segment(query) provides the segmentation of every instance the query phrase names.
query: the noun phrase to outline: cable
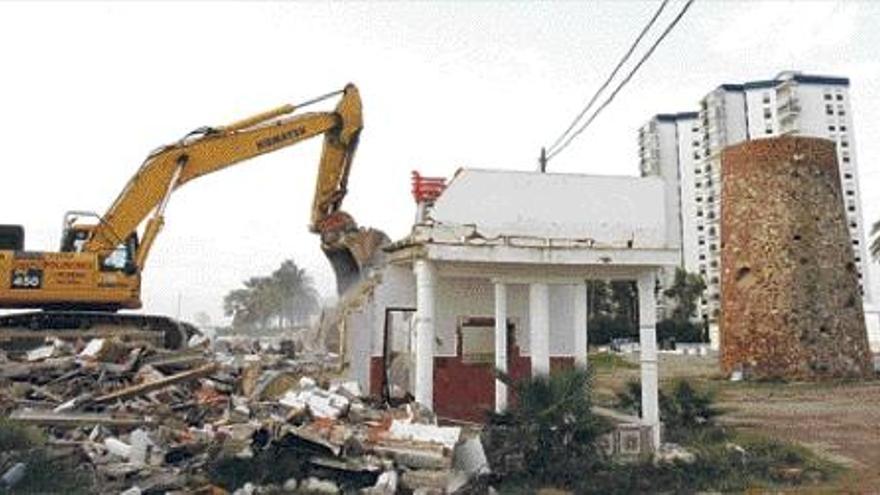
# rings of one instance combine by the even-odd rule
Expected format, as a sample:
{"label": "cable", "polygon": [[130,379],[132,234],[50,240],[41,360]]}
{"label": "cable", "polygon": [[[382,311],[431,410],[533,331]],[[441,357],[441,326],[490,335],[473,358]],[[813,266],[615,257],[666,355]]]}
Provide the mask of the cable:
{"label": "cable", "polygon": [[620,91],[632,78],[635,74],[653,53],[659,45],[677,24],[693,3],[695,0],[688,0],[682,9],[643,56],[636,65],[603,103],[580,128],[579,128],[556,150],[547,156],[547,160],[551,159],[561,152],[594,121],[601,111],[609,105]]}
{"label": "cable", "polygon": [[663,0],[661,4],[647,24],[643,28],[637,37],[615,67],[608,77],[593,95],[587,104],[566,129],[547,150],[552,153],[555,147],[560,144],[597,100],[600,95],[607,87],[621,68],[628,60],[641,41],[659,17],[667,5],[669,0]]}

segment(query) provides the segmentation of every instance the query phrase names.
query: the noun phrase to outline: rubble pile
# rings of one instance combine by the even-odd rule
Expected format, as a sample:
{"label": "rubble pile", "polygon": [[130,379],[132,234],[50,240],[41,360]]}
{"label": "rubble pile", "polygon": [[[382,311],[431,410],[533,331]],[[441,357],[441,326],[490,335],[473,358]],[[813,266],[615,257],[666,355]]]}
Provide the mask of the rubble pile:
{"label": "rubble pile", "polygon": [[[46,447],[88,476],[95,492],[133,495],[151,493],[255,494],[260,493],[452,493],[466,488],[471,480],[489,470],[479,437],[458,427],[438,426],[432,414],[411,403],[392,409],[364,396],[357,383],[333,379],[334,357],[282,345],[275,349],[264,349],[248,344],[209,349],[207,342],[196,337],[187,349],[171,351],[149,345],[102,337],[77,344],[54,339],[30,351],[0,351],[0,412],[9,423],[37,426],[49,436]],[[13,488],[29,470],[52,469],[25,463],[12,452],[0,456],[0,475],[5,488]]]}

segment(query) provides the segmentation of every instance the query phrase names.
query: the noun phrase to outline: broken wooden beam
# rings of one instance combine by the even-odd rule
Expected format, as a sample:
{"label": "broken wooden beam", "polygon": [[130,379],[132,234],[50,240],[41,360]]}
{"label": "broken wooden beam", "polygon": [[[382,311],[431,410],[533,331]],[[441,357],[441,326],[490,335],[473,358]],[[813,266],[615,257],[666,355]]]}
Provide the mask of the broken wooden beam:
{"label": "broken wooden beam", "polygon": [[96,425],[100,425],[112,427],[136,427],[155,424],[155,420],[151,417],[127,415],[114,415],[102,413],[38,411],[28,410],[17,410],[10,413],[9,420],[22,423],[49,426],[63,426],[74,427]]}
{"label": "broken wooden beam", "polygon": [[141,395],[179,383],[206,377],[219,369],[219,363],[211,363],[201,367],[156,380],[147,382],[129,387],[104,395],[94,398],[93,404],[99,404],[106,403]]}

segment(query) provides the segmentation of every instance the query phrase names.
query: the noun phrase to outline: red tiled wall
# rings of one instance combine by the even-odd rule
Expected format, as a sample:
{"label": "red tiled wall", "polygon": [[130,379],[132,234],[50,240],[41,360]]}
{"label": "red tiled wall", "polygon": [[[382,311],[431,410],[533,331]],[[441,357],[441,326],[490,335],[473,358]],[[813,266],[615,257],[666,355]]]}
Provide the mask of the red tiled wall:
{"label": "red tiled wall", "polygon": [[[434,408],[439,417],[479,422],[483,422],[486,411],[494,409],[495,382],[494,377],[494,366],[486,364],[463,364],[461,357],[435,357],[434,372]],[[510,356],[510,375],[515,381],[530,376],[531,363],[529,357],[520,355],[518,348],[514,348]],[[370,368],[370,391],[372,395],[381,396],[382,372],[382,357],[372,357]],[[551,357],[551,372],[572,367],[575,359],[569,356]],[[515,402],[515,397],[511,396],[510,400]]]}

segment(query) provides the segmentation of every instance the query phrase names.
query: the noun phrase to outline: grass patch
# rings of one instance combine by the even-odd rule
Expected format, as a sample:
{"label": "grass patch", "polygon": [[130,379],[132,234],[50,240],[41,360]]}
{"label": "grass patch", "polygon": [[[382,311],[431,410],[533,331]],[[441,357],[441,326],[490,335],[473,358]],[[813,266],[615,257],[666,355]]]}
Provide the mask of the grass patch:
{"label": "grass patch", "polygon": [[596,352],[588,355],[588,360],[589,366],[592,370],[597,372],[608,371],[612,372],[618,369],[623,369],[627,370],[638,369],[639,365],[628,360],[619,354],[608,352]]}

